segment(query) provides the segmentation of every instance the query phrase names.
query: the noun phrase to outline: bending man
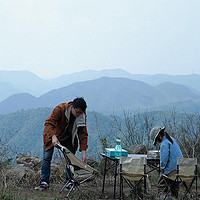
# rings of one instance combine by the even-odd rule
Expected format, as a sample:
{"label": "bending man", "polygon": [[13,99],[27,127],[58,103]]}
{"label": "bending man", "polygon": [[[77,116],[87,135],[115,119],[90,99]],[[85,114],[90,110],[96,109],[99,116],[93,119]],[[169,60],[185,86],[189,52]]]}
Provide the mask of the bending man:
{"label": "bending man", "polygon": [[[82,153],[82,161],[86,163],[87,161],[87,156],[86,151],[88,147],[87,142],[88,144],[88,134],[86,124],[86,108],[87,106],[85,100],[82,98],[76,98],[71,102],[59,104],[60,105],[56,106],[50,116],[46,119],[45,124],[43,135],[44,148],[43,155],[41,173],[42,178],[40,183],[35,189],[41,190],[49,188],[50,179],[50,167],[54,149],[59,142],[64,146],[70,150],[74,155],[78,148],[78,140],[80,145],[79,149]],[[70,170],[66,167],[66,182],[72,177]]]}

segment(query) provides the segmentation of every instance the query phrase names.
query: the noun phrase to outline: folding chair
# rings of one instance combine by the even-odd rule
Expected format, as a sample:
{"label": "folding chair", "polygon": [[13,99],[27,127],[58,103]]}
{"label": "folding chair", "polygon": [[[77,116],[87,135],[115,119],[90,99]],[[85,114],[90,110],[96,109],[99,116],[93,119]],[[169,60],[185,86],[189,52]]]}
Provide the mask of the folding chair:
{"label": "folding chair", "polygon": [[[190,198],[193,199],[196,197],[197,200],[197,197],[197,162],[197,158],[178,158],[177,161],[177,176],[176,181],[180,181],[184,186],[185,187],[184,198],[186,198],[188,194],[190,194]],[[195,196],[192,194],[192,187],[195,182],[195,191],[196,195]]]}
{"label": "folding chair", "polygon": [[[58,146],[58,148],[62,153],[64,157],[66,164],[67,168],[70,169],[70,173],[74,175],[73,176],[67,175],[72,178],[67,182],[64,185],[61,189],[60,192],[62,192],[68,184],[69,182],[70,184],[70,189],[67,194],[66,198],[68,198],[71,192],[75,188],[79,186],[97,174],[98,171],[90,166],[79,159],[65,147],[63,146],[60,143],[56,146]],[[78,179],[80,175],[85,175],[85,176],[82,181],[78,180]],[[79,170],[74,170],[75,168]],[[67,170],[66,173],[69,173]]]}
{"label": "folding chair", "polygon": [[[185,188],[184,195],[183,199],[187,198],[187,195],[190,194],[190,198],[193,199],[195,199],[195,198],[191,191],[192,187],[192,186],[195,182],[196,187],[196,200],[197,198],[197,158],[178,158],[177,161],[177,172],[173,174],[171,174],[171,176],[162,175],[161,179],[164,182],[165,186],[163,190],[164,191],[166,191],[166,193],[163,199],[166,199],[170,191],[170,187],[174,189],[175,184],[178,184],[178,191],[180,190],[179,186],[182,182],[182,184],[184,187]],[[174,182],[170,185],[169,182],[172,181]]]}
{"label": "folding chair", "polygon": [[147,174],[146,171],[147,159],[143,157],[121,157],[120,160],[120,199],[122,199],[124,198],[123,193],[123,181],[125,181],[130,188],[131,190],[131,194],[133,194],[134,195],[134,199],[138,198],[139,200],[144,199],[144,197],[146,193]]}

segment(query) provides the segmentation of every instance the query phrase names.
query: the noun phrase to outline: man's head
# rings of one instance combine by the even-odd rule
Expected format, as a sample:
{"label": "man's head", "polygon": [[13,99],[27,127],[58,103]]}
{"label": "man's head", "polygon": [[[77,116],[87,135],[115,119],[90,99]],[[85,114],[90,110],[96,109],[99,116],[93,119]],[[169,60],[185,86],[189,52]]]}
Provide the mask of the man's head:
{"label": "man's head", "polygon": [[76,117],[80,116],[84,111],[85,113],[85,111],[87,107],[87,105],[84,99],[82,98],[77,98],[73,100],[72,105],[72,114]]}
{"label": "man's head", "polygon": [[153,128],[150,133],[150,136],[153,141],[153,144],[156,145],[156,144],[161,142],[163,135],[164,137],[165,126],[162,128],[161,128],[157,126]]}

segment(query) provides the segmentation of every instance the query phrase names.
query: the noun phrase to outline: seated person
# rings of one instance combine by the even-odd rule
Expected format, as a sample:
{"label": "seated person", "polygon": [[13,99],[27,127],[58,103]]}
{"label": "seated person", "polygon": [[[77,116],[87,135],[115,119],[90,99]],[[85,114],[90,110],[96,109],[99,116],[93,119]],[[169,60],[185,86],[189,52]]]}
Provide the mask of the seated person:
{"label": "seated person", "polygon": [[[154,145],[157,145],[155,144],[160,143],[160,167],[161,173],[169,177],[175,174],[177,170],[177,158],[182,157],[183,157],[181,150],[177,142],[173,137],[169,136],[167,132],[165,132],[165,127],[161,128],[156,126],[151,131],[150,135],[153,136],[154,140]],[[176,183],[172,180],[171,179],[167,179],[168,185],[170,185],[170,190],[172,198],[173,197],[178,198],[178,184]],[[162,175],[158,183],[159,183],[161,186],[163,182],[163,178]]]}

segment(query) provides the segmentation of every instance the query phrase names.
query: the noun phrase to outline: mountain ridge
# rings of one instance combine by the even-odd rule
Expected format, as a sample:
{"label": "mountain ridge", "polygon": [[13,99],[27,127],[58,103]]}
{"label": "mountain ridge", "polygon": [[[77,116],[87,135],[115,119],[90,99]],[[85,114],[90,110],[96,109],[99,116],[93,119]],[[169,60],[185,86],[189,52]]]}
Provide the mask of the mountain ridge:
{"label": "mountain ridge", "polygon": [[89,81],[77,82],[65,87],[54,89],[38,97],[34,97],[33,95],[21,93],[21,94],[14,95],[1,102],[0,103],[0,113],[6,113],[13,112],[17,110],[34,108],[43,107],[54,107],[58,104],[63,102],[70,101],[77,97],[85,97],[88,105],[88,109],[91,111],[106,113],[106,112],[110,113],[115,110],[118,111],[124,109],[134,110],[148,108],[165,105],[171,103],[193,100],[200,100],[200,94],[197,94],[185,86],[171,83],[163,83],[157,86],[152,86],[148,84],[141,81],[124,78],[111,77],[103,77],[93,80]]}
{"label": "mountain ridge", "polygon": [[151,85],[154,86],[164,82],[170,82],[178,84],[184,85],[193,89],[199,93],[200,91],[200,84],[199,86],[200,79],[200,75],[196,74],[184,75],[176,75],[156,74],[152,75],[142,74],[132,74],[126,71],[119,68],[114,69],[106,69],[98,71],[96,70],[87,70],[70,74],[65,74],[52,79],[43,79],[33,73],[26,70],[20,71],[12,71],[0,70],[0,93],[1,91],[0,101],[2,101],[8,97],[14,94],[19,93],[29,93],[37,97],[41,96],[49,91],[70,85],[75,82],[80,81],[93,80],[104,76],[113,77],[122,77],[142,81]]}

